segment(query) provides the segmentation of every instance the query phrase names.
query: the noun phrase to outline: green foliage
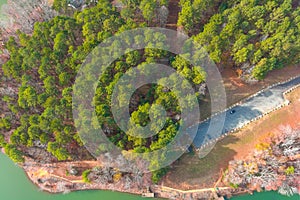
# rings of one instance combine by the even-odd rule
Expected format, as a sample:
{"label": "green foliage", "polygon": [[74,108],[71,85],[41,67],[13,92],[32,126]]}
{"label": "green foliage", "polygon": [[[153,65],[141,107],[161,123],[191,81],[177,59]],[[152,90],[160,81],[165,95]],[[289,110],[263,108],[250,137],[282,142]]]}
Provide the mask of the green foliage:
{"label": "green foliage", "polygon": [[27,132],[27,128],[25,126],[21,126],[19,127],[14,131],[10,137],[10,140],[12,144],[18,145],[22,144],[23,145],[28,145],[26,144],[30,143],[29,137]]}
{"label": "green foliage", "polygon": [[[232,60],[234,61],[233,66],[239,67],[246,63],[252,64],[249,66],[255,66],[251,76],[260,80],[264,78],[269,71],[285,66],[299,63],[299,33],[299,8],[293,7],[291,0],[269,1],[248,1],[234,1],[219,4],[217,1],[209,0],[181,0],[180,3],[182,9],[179,14],[178,25],[183,27],[185,32],[195,34],[195,41],[206,48],[210,55],[211,59],[217,63],[222,64]],[[219,9],[216,5],[220,5]],[[216,12],[208,12],[213,10]]]}
{"label": "green foliage", "polygon": [[0,134],[0,146],[1,148],[5,147],[6,143],[5,138],[3,134]]}
{"label": "green foliage", "polygon": [[151,20],[153,19],[155,15],[155,11],[157,4],[156,5],[156,0],[141,0],[140,7],[141,10],[144,18],[149,22],[149,21],[153,21]]}
{"label": "green foliage", "polygon": [[193,10],[192,5],[190,0],[186,0],[188,1],[183,1],[185,2],[181,5],[182,7],[182,9],[180,13],[179,13],[177,25],[179,26],[183,26],[185,29],[187,31],[193,28]]}
{"label": "green foliage", "polygon": [[53,3],[53,9],[60,12],[65,11],[67,10],[68,2],[68,0],[54,0]]}
{"label": "green foliage", "polygon": [[234,188],[235,189],[236,189],[240,186],[238,184],[230,183],[230,187]]}
{"label": "green foliage", "polygon": [[[20,84],[19,93],[16,99],[6,98],[6,102],[14,113],[16,123],[12,125],[9,119],[4,118],[0,120],[0,131],[15,129],[11,135],[9,145],[4,140],[4,136],[0,133],[0,146],[4,146],[7,153],[14,161],[20,162],[24,160],[21,150],[27,146],[32,146],[36,140],[48,145],[47,150],[59,160],[68,160],[77,158],[73,149],[83,150],[83,143],[75,129],[72,113],[72,88],[77,72],[87,55],[100,43],[105,39],[125,30],[145,26],[144,20],[151,26],[156,22],[157,8],[168,3],[163,0],[122,0],[125,6],[121,13],[107,0],[102,0],[96,5],[77,12],[72,16],[59,16],[46,22],[36,23],[32,34],[28,35],[19,32],[17,40],[12,38],[5,44],[10,53],[10,60],[3,65],[4,76],[11,77]],[[268,72],[286,65],[299,63],[299,51],[300,47],[299,32],[300,28],[299,9],[292,6],[292,1],[288,0],[268,1],[231,1],[223,2],[219,0],[180,0],[181,9],[177,25],[181,27],[188,34],[193,35],[193,39],[207,50],[212,60],[220,66],[230,63],[236,68],[246,64],[253,67],[252,76],[258,79],[263,79]],[[125,150],[137,152],[151,152],[166,146],[176,136],[181,120],[175,119],[181,112],[175,93],[159,85],[151,84],[139,89],[132,97],[128,97],[127,91],[134,86],[125,82],[120,86],[118,100],[121,107],[128,104],[126,99],[130,99],[129,107],[131,119],[140,129],[150,123],[149,110],[153,104],[161,105],[166,111],[168,116],[165,123],[155,136],[143,139],[126,135],[117,125],[111,112],[111,98],[116,84],[127,70],[136,67],[146,74],[151,75],[151,69],[143,68],[146,63],[157,62],[163,62],[161,58],[172,58],[171,66],[181,75],[186,78],[195,89],[206,80],[206,74],[200,66],[193,66],[183,58],[168,52],[152,48],[157,45],[162,45],[168,38],[159,34],[146,33],[133,38],[125,38],[126,43],[133,39],[136,45],[145,44],[147,48],[130,52],[113,62],[99,79],[99,83],[94,97],[95,111],[102,129],[113,143]],[[54,0],[53,7],[61,13],[67,13],[67,1]],[[162,169],[152,173],[152,179],[156,184],[166,173],[168,169]],[[159,81],[178,86],[178,82],[174,76]],[[82,89],[89,87],[94,74],[92,72],[87,81],[83,81]],[[160,123],[159,109],[153,109],[154,121]],[[109,51],[112,55],[123,45],[119,42],[114,42],[113,47],[114,51]],[[109,151],[109,146],[100,143],[98,151],[105,152]],[[80,126],[88,128],[95,125],[97,121],[85,122]],[[87,169],[82,175],[84,181],[89,182],[88,176],[91,171]],[[154,168],[161,165],[153,159],[146,158]],[[186,106],[192,106],[191,96],[186,96]],[[294,170],[290,166],[285,174],[292,174]],[[84,117],[87,111],[82,109],[79,114]],[[184,83],[180,85],[184,88],[188,85]],[[204,55],[191,55],[196,58]],[[183,48],[189,50],[189,44]],[[239,185],[231,184],[235,189]],[[96,58],[93,63],[98,63]]]}
{"label": "green foliage", "polygon": [[266,58],[264,58],[260,60],[255,67],[252,72],[252,75],[259,80],[263,79],[268,71],[275,69],[280,67],[281,65],[276,58],[272,58],[268,59]]}
{"label": "green foliage", "polygon": [[32,125],[34,126],[30,126],[28,129],[28,133],[29,137],[32,141],[34,140],[38,140],[41,134],[41,130],[38,125]]}
{"label": "green foliage", "polygon": [[5,150],[5,152],[14,162],[19,163],[23,163],[24,161],[23,153],[19,150],[17,148],[15,145],[7,144],[6,144],[4,148]]}
{"label": "green foliage", "polygon": [[[33,33],[28,35],[18,32],[18,39],[10,38],[6,45],[10,53],[10,58],[8,62],[3,65],[3,71],[5,76],[11,77],[21,84],[17,99],[6,98],[5,101],[16,116],[15,123],[15,130],[12,134],[10,139],[12,144],[17,146],[32,146],[36,140],[48,145],[47,150],[60,160],[65,160],[73,158],[68,151],[70,145],[83,145],[74,127],[72,117],[72,85],[78,68],[84,60],[88,53],[101,41],[119,30],[121,26],[126,24],[109,1],[103,0],[95,6],[85,9],[81,12],[77,12],[74,16],[58,16],[48,21],[35,23]],[[68,1],[54,0],[53,7],[61,13],[70,14],[67,7]],[[10,130],[12,126],[8,118],[1,118],[0,123],[0,130]],[[131,66],[138,62],[139,56],[137,51],[133,55],[128,57],[128,62]],[[135,26],[131,21],[127,26]],[[12,155],[15,155],[16,150],[7,151],[12,151]]]}
{"label": "green foliage", "polygon": [[60,146],[58,143],[59,142],[49,142],[48,145],[47,150],[55,156],[59,161],[66,160],[70,158],[70,155],[65,148]]}
{"label": "green foliage", "polygon": [[285,171],[286,175],[293,175],[295,172],[295,168],[293,166],[289,166]]}
{"label": "green foliage", "polygon": [[91,172],[91,170],[85,170],[84,172],[83,170],[82,177],[83,181],[86,183],[90,183],[91,182],[88,177],[88,176]]}
{"label": "green foliage", "polygon": [[11,120],[9,118],[5,117],[6,118],[0,118],[0,131],[2,129],[9,130],[11,127]]}
{"label": "green foliage", "polygon": [[38,98],[36,90],[31,86],[21,86],[20,90],[19,91],[19,96],[18,103],[21,108],[36,107],[38,103]]}
{"label": "green foliage", "polygon": [[151,176],[153,183],[157,184],[161,179],[168,171],[168,169],[166,168],[162,168],[162,169],[155,171],[152,172],[152,178]]}
{"label": "green foliage", "polygon": [[200,67],[194,67],[190,64],[183,58],[180,56],[176,56],[172,63],[172,65],[178,72],[192,83],[196,85],[197,85],[205,81],[206,75],[205,71]]}
{"label": "green foliage", "polygon": [[65,86],[69,84],[70,80],[70,75],[66,72],[64,72],[60,74],[59,77],[59,83],[63,86]]}
{"label": "green foliage", "polygon": [[138,110],[133,112],[131,115],[132,120],[137,124],[142,125],[140,126],[145,126],[150,119],[149,120],[149,115],[150,105],[151,104],[147,103],[141,106],[139,106]]}

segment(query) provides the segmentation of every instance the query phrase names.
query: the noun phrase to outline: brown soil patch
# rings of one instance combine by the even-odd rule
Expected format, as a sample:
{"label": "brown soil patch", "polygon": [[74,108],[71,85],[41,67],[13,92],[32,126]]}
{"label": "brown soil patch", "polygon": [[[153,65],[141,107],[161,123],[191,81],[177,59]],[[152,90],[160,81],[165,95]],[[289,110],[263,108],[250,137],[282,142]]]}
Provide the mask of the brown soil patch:
{"label": "brown soil patch", "polygon": [[178,5],[179,4],[179,0],[169,0],[168,11],[169,9],[169,16],[168,16],[166,28],[167,28],[171,29],[176,30],[177,28],[178,15],[180,11],[180,9]]}
{"label": "brown soil patch", "polygon": [[[237,159],[243,159],[251,152],[256,145],[262,142],[264,138],[269,137],[269,134],[277,131],[281,125],[288,125],[294,128],[298,128],[300,125],[300,87],[286,96],[291,101],[291,105],[285,107],[270,114],[244,128],[236,133],[232,134],[218,142],[211,152],[203,159],[199,159],[197,155],[187,154],[173,164],[171,169],[167,176],[162,180],[162,184],[166,186],[188,190],[189,189],[196,189],[209,187],[213,187],[220,175],[221,169],[226,169],[230,160]],[[278,72],[274,72],[265,82],[270,84],[271,80],[270,81],[271,76],[279,75]],[[296,68],[290,68],[291,70],[295,70],[293,75],[296,75]],[[276,77],[281,81],[283,77],[281,76]],[[222,184],[218,185],[222,187]]]}

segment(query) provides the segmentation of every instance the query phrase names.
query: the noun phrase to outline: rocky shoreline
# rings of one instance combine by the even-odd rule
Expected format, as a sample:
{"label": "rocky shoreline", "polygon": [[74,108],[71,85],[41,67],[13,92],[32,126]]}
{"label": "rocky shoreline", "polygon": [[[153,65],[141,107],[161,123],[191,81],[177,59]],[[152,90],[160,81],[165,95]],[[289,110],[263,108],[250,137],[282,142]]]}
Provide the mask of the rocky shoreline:
{"label": "rocky shoreline", "polygon": [[[43,191],[51,193],[67,193],[72,191],[89,190],[108,190],[128,193],[140,195],[147,192],[146,190],[147,188],[137,184],[132,184],[132,187],[126,188],[125,184],[123,179],[113,182],[109,183],[97,181],[85,182],[81,175],[72,175],[70,174],[62,175],[62,172],[66,171],[70,166],[75,167],[82,172],[84,168],[85,169],[89,169],[92,167],[94,168],[100,164],[96,161],[88,161],[68,162],[64,162],[50,163],[44,164],[38,163],[28,158],[27,157],[25,163],[21,165],[26,174],[29,179]],[[148,185],[149,179],[145,178],[142,183]],[[82,167],[82,169],[79,168]]]}
{"label": "rocky shoreline", "polygon": [[172,190],[168,191],[164,191],[162,187],[158,185],[154,185],[150,186],[148,191],[146,188],[140,190],[136,188],[132,188],[125,190],[117,186],[120,184],[112,185],[106,185],[94,183],[73,182],[54,177],[47,179],[35,179],[30,176],[27,171],[27,177],[38,187],[45,192],[56,194],[57,193],[67,193],[76,191],[93,190],[106,190],[119,192],[126,193],[143,196],[162,198],[171,199],[181,199],[183,200],[188,198],[191,199],[225,199],[222,197],[229,197],[237,195],[246,194],[250,192],[240,189],[233,189],[231,188],[215,191],[211,189],[202,189],[198,192],[188,192],[190,191],[185,192],[173,191]]}
{"label": "rocky shoreline", "polygon": [[171,199],[177,199],[181,200],[188,199],[224,199],[224,197],[230,197],[243,194],[251,193],[253,192],[240,188],[235,189],[230,187],[208,188],[204,188],[196,190],[191,190],[185,191],[172,188],[166,187],[162,185],[158,185],[152,184],[146,181],[141,185],[134,185],[129,188],[124,188],[124,181],[119,181],[115,183],[107,184],[102,184],[98,182],[94,182],[88,183],[84,182],[81,176],[74,177],[76,176],[69,175],[69,178],[55,174],[55,168],[59,168],[62,169],[62,166],[68,166],[72,165],[74,166],[80,163],[84,166],[86,165],[90,166],[96,163],[96,161],[91,161],[69,162],[59,163],[43,164],[43,165],[34,161],[27,157],[24,164],[20,165],[25,172],[30,181],[38,187],[42,191],[54,194],[61,193],[67,193],[76,191],[91,190],[106,190],[118,192],[126,193],[148,197],[153,197]]}

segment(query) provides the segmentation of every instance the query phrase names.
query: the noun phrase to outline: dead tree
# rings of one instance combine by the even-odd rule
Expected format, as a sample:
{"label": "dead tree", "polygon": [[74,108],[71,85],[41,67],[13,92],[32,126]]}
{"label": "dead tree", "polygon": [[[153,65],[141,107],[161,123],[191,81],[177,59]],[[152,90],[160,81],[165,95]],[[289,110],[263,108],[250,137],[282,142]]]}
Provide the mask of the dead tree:
{"label": "dead tree", "polygon": [[17,29],[29,35],[33,30],[35,22],[40,22],[50,20],[58,14],[51,7],[51,6],[47,0],[17,0],[19,1],[11,0],[7,0],[7,4],[3,5],[2,9],[2,13],[4,16],[0,23],[1,30],[2,32],[2,36],[4,40],[11,36],[15,36]]}

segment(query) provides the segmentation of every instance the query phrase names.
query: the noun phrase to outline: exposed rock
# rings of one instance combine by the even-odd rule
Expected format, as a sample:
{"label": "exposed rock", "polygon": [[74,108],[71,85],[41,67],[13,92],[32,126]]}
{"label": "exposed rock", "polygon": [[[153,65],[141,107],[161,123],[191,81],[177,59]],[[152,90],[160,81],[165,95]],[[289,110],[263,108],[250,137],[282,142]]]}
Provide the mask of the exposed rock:
{"label": "exposed rock", "polygon": [[164,27],[166,26],[169,13],[169,11],[167,7],[165,6],[161,6],[158,10],[158,19],[160,26],[160,27]]}
{"label": "exposed rock", "polygon": [[70,171],[69,169],[70,174],[75,176],[79,174],[77,173],[79,173],[77,169],[73,167],[71,167]]}
{"label": "exposed rock", "polygon": [[198,90],[200,95],[201,95],[205,96],[207,88],[207,84],[205,83],[201,83],[199,86],[199,90]]}
{"label": "exposed rock", "polygon": [[77,9],[83,6],[84,2],[83,0],[69,0],[69,2],[68,6],[73,7],[71,8]]}
{"label": "exposed rock", "polygon": [[252,65],[248,62],[243,64],[242,65],[240,68],[242,71],[242,73],[240,75],[241,80],[242,80],[247,83],[251,84],[256,83],[259,81],[252,76],[252,72],[255,67],[255,65]]}
{"label": "exposed rock", "polygon": [[44,149],[36,147],[30,147],[32,148],[27,148],[25,151],[26,154],[37,162],[44,163],[50,163],[57,160],[56,159],[56,158]]}

